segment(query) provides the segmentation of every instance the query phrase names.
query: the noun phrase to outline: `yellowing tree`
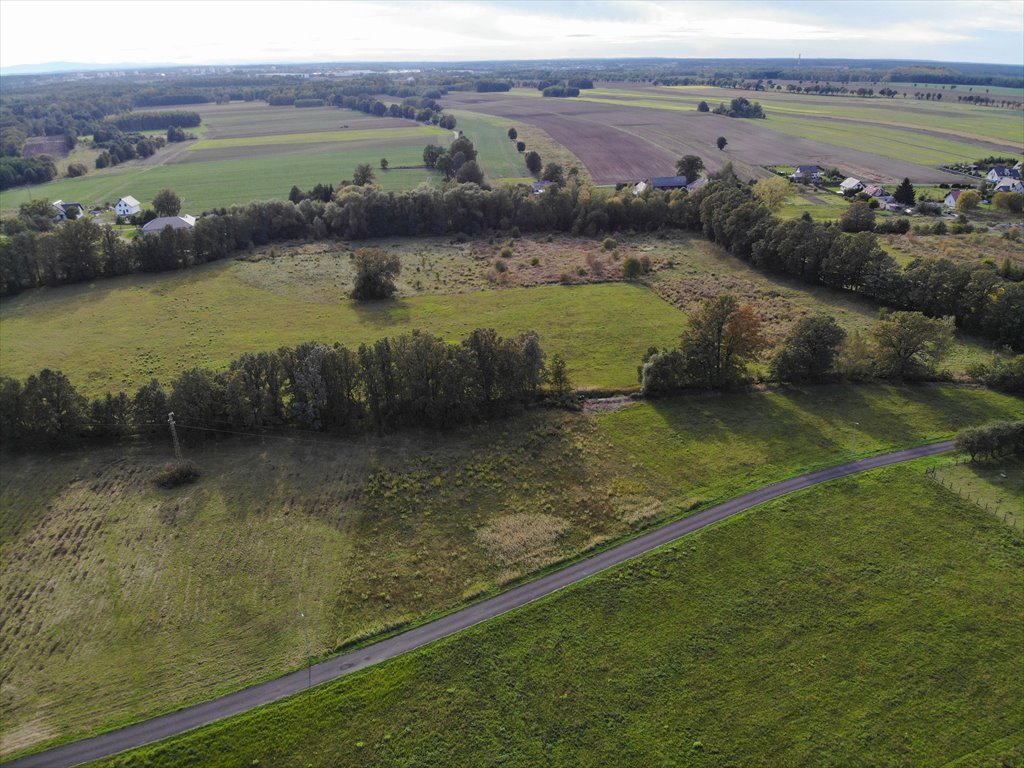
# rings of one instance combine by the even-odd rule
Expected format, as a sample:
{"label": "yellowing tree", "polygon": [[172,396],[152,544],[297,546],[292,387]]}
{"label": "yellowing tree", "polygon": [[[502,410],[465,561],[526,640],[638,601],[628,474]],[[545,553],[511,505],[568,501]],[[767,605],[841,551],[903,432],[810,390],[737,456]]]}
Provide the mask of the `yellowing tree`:
{"label": "yellowing tree", "polygon": [[785,178],[778,176],[758,180],[754,185],[753,190],[758,200],[770,210],[777,210],[792,192],[792,184]]}

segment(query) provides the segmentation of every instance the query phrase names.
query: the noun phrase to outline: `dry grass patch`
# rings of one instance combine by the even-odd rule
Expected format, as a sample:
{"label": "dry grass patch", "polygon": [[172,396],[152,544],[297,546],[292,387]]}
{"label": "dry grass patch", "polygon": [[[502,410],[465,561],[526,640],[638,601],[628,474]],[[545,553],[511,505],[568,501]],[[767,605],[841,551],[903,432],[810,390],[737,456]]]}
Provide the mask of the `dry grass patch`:
{"label": "dry grass patch", "polygon": [[570,528],[569,522],[551,515],[538,513],[518,513],[502,517],[477,531],[476,540],[503,569],[533,570],[557,559],[559,541]]}
{"label": "dry grass patch", "polygon": [[916,258],[946,258],[957,263],[973,266],[989,261],[998,266],[1007,258],[1018,268],[1024,267],[1024,242],[1002,238],[998,234],[976,233],[961,235],[918,235],[909,233],[905,235],[889,235],[882,237],[890,253],[902,263],[907,263]]}

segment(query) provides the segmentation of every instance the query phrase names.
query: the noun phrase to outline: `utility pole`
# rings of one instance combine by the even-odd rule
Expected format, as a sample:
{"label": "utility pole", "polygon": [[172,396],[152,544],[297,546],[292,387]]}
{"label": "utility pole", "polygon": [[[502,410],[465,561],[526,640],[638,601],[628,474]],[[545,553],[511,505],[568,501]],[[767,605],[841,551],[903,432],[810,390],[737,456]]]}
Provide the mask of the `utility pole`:
{"label": "utility pole", "polygon": [[179,464],[183,463],[182,455],[179,440],[176,431],[176,426],[173,412],[168,413],[168,422],[172,436],[176,460]]}
{"label": "utility pole", "polygon": [[310,664],[311,656],[311,652],[308,635],[308,631],[304,612],[299,613],[302,616],[306,648],[306,657],[307,675],[308,679],[307,684],[307,689],[311,688],[311,668]]}

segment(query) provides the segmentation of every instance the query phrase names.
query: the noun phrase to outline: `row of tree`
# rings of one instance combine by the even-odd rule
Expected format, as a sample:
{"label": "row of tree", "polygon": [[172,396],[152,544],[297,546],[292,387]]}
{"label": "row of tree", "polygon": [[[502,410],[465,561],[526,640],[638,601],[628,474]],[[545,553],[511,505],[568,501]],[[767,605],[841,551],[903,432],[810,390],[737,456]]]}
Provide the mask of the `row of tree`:
{"label": "row of tree", "polygon": [[71,445],[86,440],[112,440],[134,435],[167,435],[167,414],[173,411],[177,425],[198,435],[289,429],[298,429],[343,434],[419,427],[446,429],[464,423],[506,415],[539,400],[549,379],[555,396],[570,389],[562,361],[554,359],[550,378],[538,336],[533,331],[505,339],[491,329],[476,329],[462,343],[448,343],[430,334],[417,332],[362,345],[355,351],[339,344],[306,343],[269,352],[243,354],[221,373],[195,367],[180,374],[167,390],[155,379],[132,394],[121,392],[87,400],[62,373],[46,369],[24,381],[8,377],[0,378],[0,434],[7,449]]}
{"label": "row of tree", "polygon": [[184,128],[197,127],[201,125],[201,117],[199,113],[194,111],[174,110],[155,112],[130,112],[110,117],[109,121],[122,131],[132,131],[165,130],[173,126]]}
{"label": "row of tree", "polygon": [[52,158],[46,154],[32,157],[18,157],[8,156],[0,157],[0,191],[24,184],[38,184],[47,182],[55,178],[57,174],[56,166]]}
{"label": "row of tree", "polygon": [[[340,237],[344,239],[460,233],[469,236],[516,227],[523,232],[562,231],[591,236],[610,231],[649,231],[667,227],[697,231],[759,269],[789,274],[807,283],[855,292],[896,309],[921,311],[932,317],[954,316],[957,325],[1018,350],[1024,350],[1024,285],[1003,279],[992,265],[965,266],[943,258],[916,259],[903,270],[882,248],[873,232],[845,232],[837,225],[804,218],[780,222],[751,189],[728,172],[690,196],[686,192],[598,195],[570,175],[564,186],[555,185],[539,196],[524,186],[484,189],[475,183],[391,193],[372,186],[346,186],[336,190],[333,201],[259,202],[218,210],[200,218],[194,229],[134,241],[131,246],[94,229],[82,230],[79,236],[21,231],[0,245],[0,280],[6,293],[40,285],[90,279],[101,274],[123,274],[122,269],[175,269],[222,258],[235,251],[281,239]],[[443,154],[447,176],[462,159],[454,176],[475,165],[471,141],[459,139]]]}
{"label": "row of tree", "polygon": [[[918,312],[884,312],[867,336],[856,335],[849,337],[832,317],[824,315],[808,316],[797,322],[769,360],[769,380],[777,382],[818,383],[841,378],[860,380],[875,378],[914,380],[935,378],[937,366],[952,344],[952,322],[927,317]],[[760,320],[753,308],[730,295],[722,295],[704,301],[690,317],[679,347],[671,349],[650,348],[637,371],[642,393],[647,396],[671,395],[687,389],[727,390],[750,381],[749,366],[767,347]]]}

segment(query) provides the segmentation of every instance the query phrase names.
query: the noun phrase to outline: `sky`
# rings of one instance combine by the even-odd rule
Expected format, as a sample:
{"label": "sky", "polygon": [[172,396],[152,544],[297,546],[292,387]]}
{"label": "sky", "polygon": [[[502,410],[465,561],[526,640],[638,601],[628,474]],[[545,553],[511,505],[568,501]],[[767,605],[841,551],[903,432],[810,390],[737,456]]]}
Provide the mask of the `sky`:
{"label": "sky", "polygon": [[277,0],[224,1],[160,0],[66,2],[62,0],[0,0],[0,68],[60,61],[93,64],[207,64],[351,61],[459,61],[521,59],[645,57],[755,58],[762,57],[898,58],[1024,65],[1024,0],[626,0],[422,0],[393,2]]}

